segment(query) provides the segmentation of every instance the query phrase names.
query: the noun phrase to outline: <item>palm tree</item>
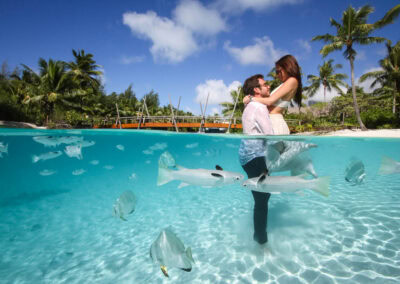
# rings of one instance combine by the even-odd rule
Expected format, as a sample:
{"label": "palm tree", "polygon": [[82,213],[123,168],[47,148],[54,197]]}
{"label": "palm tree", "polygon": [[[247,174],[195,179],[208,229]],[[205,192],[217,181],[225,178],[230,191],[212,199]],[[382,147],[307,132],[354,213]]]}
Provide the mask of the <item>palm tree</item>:
{"label": "palm tree", "polygon": [[97,78],[104,73],[98,70],[96,70],[102,66],[96,64],[96,63],[93,59],[93,55],[89,53],[86,54],[84,50],[72,50],[73,55],[75,58],[75,62],[73,61],[69,62],[67,65],[70,70],[72,74],[73,79],[78,83],[81,88],[86,88],[90,86],[96,91],[100,85],[100,80]]}
{"label": "palm tree", "polygon": [[369,78],[375,79],[371,84],[372,88],[379,84],[383,87],[375,92],[383,94],[390,90],[393,95],[392,112],[394,115],[396,112],[396,108],[397,102],[396,97],[400,95],[400,41],[397,42],[396,45],[392,46],[390,41],[388,40],[386,44],[388,55],[383,59],[379,61],[379,63],[382,69],[380,70],[369,72],[365,74],[360,77],[360,82],[363,82]]}
{"label": "palm tree", "polygon": [[306,93],[309,97],[313,97],[319,89],[322,84],[324,92],[324,102],[326,102],[326,91],[332,92],[332,88],[336,90],[340,93],[343,93],[339,86],[347,87],[347,84],[343,80],[347,78],[347,75],[342,73],[335,73],[336,69],[342,68],[341,64],[332,65],[334,59],[331,59],[322,63],[324,64],[318,66],[319,70],[319,76],[313,75],[308,75],[307,78],[310,85],[307,88]]}
{"label": "palm tree", "polygon": [[50,58],[48,62],[42,58],[39,59],[39,75],[26,65],[22,65],[25,69],[23,73],[24,80],[27,86],[26,86],[24,103],[28,104],[37,102],[43,105],[46,116],[46,125],[54,110],[55,104],[59,103],[64,104],[68,104],[68,98],[76,95],[75,92],[71,92],[71,82],[69,74],[66,70],[66,63],[62,61],[55,61]]}
{"label": "palm tree", "polygon": [[230,93],[232,100],[232,102],[224,102],[219,104],[223,107],[222,112],[223,116],[231,116],[234,109],[234,105],[237,99],[237,102],[235,110],[232,116],[236,116],[241,117],[242,114],[245,106],[243,102],[244,94],[242,87],[243,86],[239,86],[236,90],[232,90]]}
{"label": "palm tree", "polygon": [[366,5],[357,10],[350,6],[343,13],[341,23],[338,22],[332,18],[330,20],[331,25],[335,27],[337,31],[337,35],[326,34],[313,37],[312,40],[322,40],[327,43],[321,50],[320,53],[325,57],[333,51],[345,49],[343,54],[350,63],[353,101],[354,108],[358,122],[362,130],[367,130],[361,119],[360,113],[356,97],[356,87],[354,83],[354,61],[357,54],[353,47],[355,43],[363,45],[367,45],[373,43],[379,43],[385,41],[385,38],[381,37],[375,37],[369,36],[372,32],[393,22],[400,12],[400,4],[399,4],[387,12],[383,18],[373,24],[367,24],[367,18],[374,10],[373,6]]}

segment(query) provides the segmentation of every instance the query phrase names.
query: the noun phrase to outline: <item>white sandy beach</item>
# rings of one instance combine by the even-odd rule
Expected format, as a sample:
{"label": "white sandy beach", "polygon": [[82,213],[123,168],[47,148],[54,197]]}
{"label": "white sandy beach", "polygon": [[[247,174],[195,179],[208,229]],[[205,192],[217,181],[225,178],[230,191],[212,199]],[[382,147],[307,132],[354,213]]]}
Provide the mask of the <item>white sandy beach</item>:
{"label": "white sandy beach", "polygon": [[332,136],[353,137],[375,137],[394,138],[400,138],[400,129],[384,129],[372,130],[362,131],[358,129],[354,130],[345,129],[345,130],[336,131],[327,133],[322,135],[323,136]]}

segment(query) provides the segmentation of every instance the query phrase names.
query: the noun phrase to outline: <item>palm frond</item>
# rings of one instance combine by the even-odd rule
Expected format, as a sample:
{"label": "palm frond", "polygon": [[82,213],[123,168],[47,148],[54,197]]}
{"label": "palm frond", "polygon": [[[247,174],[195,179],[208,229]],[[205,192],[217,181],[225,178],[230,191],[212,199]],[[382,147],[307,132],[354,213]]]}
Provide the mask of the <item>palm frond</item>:
{"label": "palm frond", "polygon": [[379,20],[373,24],[375,29],[378,29],[383,27],[394,22],[395,19],[399,16],[400,12],[400,4],[398,4],[387,12],[382,19]]}

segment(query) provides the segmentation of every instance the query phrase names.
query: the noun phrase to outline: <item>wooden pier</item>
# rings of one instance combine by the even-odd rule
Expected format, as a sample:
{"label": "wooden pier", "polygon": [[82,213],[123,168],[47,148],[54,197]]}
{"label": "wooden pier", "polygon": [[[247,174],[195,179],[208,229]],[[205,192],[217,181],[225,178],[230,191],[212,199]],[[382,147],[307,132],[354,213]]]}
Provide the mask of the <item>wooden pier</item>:
{"label": "wooden pier", "polygon": [[[142,117],[137,116],[133,117],[119,117],[105,119],[99,124],[93,126],[93,128],[102,128],[125,129],[168,129],[178,131],[182,128],[190,128],[196,131],[205,132],[214,130],[220,132],[229,132],[230,129],[242,129],[242,124],[241,117],[225,117],[211,116],[207,117],[197,116],[177,116],[173,117],[169,116],[144,116]],[[286,121],[291,131],[294,131],[296,126],[301,124],[300,120],[287,119]]]}
{"label": "wooden pier", "polygon": [[173,117],[169,116],[144,116],[142,117],[125,117],[104,119],[101,124],[93,126],[96,128],[119,128],[126,129],[165,128],[186,128],[207,129],[211,128],[222,129],[242,129],[241,118],[217,117],[188,116],[177,116]]}

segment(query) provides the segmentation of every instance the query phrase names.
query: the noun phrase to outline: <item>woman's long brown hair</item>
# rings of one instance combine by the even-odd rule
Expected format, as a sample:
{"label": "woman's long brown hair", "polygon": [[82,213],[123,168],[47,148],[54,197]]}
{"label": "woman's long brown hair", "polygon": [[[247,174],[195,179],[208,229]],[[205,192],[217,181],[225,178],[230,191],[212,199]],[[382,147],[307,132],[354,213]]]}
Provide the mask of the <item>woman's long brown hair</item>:
{"label": "woman's long brown hair", "polygon": [[300,106],[301,106],[302,96],[302,86],[301,73],[300,68],[297,61],[295,57],[289,54],[282,57],[277,61],[276,60],[275,65],[280,67],[285,70],[289,77],[293,77],[297,79],[298,83],[298,86],[294,97],[294,101]]}

